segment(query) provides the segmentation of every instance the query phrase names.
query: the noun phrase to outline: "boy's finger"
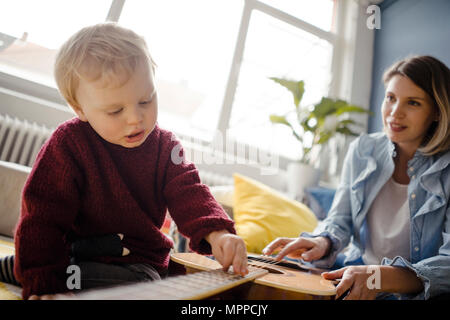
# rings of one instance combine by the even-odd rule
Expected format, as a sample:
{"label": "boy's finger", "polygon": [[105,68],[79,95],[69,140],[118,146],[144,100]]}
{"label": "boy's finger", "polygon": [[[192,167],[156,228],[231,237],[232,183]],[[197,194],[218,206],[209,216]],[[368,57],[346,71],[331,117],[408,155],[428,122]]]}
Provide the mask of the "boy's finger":
{"label": "boy's finger", "polygon": [[244,276],[248,273],[247,262],[247,254],[245,246],[243,244],[239,243],[235,249],[235,252],[233,262],[233,267],[236,273],[237,273]]}
{"label": "boy's finger", "polygon": [[233,270],[235,274],[239,274],[241,275],[242,273],[241,269],[242,267],[241,262],[239,257],[235,256],[233,262]]}
{"label": "boy's finger", "polygon": [[127,256],[130,252],[130,250],[124,247],[123,246],[122,255],[123,256]]}
{"label": "boy's finger", "polygon": [[227,247],[222,249],[219,255],[219,257],[216,257],[222,265],[224,271],[227,271],[230,266],[232,265],[234,254],[234,250],[232,251],[231,252],[229,246],[228,245]]}

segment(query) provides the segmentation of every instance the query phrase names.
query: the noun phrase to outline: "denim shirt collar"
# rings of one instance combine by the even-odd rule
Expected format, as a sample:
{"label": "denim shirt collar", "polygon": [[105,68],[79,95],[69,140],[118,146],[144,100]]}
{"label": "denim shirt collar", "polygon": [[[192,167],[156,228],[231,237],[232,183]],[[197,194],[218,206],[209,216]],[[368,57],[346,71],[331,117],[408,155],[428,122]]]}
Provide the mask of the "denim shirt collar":
{"label": "denim shirt collar", "polygon": [[[419,185],[428,192],[436,197],[436,199],[431,206],[428,211],[434,210],[444,205],[445,203],[445,193],[442,184],[439,180],[439,176],[444,168],[449,165],[450,159],[450,153],[448,152],[441,156],[427,156],[417,149],[415,154],[408,162],[408,169],[407,173],[410,178],[412,178],[416,175],[420,175],[419,180],[411,179],[410,186],[411,184],[414,190]],[[396,157],[396,144],[389,140],[389,151],[392,157]],[[422,211],[416,215],[421,215],[427,211]]]}
{"label": "denim shirt collar", "polygon": [[[413,169],[420,168],[428,159],[429,161],[429,157],[426,156],[421,152],[417,150],[414,155],[413,158],[408,161],[408,168],[415,168]],[[409,172],[408,173],[409,175]]]}
{"label": "denim shirt collar", "polygon": [[[416,151],[413,156],[408,162],[408,168],[412,167],[414,168],[418,168],[424,164],[427,160],[429,157],[425,156],[421,151],[417,150]],[[389,155],[394,159],[397,155],[397,145],[389,139],[388,140],[388,149]]]}

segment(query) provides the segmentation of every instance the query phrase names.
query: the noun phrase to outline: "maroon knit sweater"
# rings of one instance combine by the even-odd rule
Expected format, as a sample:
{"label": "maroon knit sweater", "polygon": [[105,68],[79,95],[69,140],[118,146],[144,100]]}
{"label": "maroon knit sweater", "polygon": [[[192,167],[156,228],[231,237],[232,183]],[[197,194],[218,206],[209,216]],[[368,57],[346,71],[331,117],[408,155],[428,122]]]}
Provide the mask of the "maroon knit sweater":
{"label": "maroon knit sweater", "polygon": [[174,147],[184,153],[172,133],[156,127],[143,144],[138,147],[130,149],[109,143],[100,137],[89,124],[76,118],[61,124],[42,148],[23,190],[21,214],[15,233],[16,255],[14,269],[15,275],[23,287],[23,298],[27,299],[31,295],[48,294],[67,291],[66,280],[69,275],[66,271],[70,261],[69,255],[71,242],[74,238],[119,233],[124,234],[123,245],[131,251],[126,257],[99,257],[95,261],[107,263],[149,263],[160,272],[166,271],[169,263],[169,252],[174,243],[160,231],[168,209],[180,232],[190,238],[191,249],[203,254],[211,253],[210,245],[203,238],[211,232],[223,229],[235,233],[234,225],[209,191],[208,187],[200,182],[198,171],[192,163],[175,164],[170,158]]}

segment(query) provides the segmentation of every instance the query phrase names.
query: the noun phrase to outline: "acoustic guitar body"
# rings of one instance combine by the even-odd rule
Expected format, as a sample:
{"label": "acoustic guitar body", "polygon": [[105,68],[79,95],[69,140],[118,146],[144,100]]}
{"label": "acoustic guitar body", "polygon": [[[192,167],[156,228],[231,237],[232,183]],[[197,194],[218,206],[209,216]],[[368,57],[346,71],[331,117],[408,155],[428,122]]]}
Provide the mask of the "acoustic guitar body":
{"label": "acoustic guitar body", "polygon": [[[309,267],[296,263],[275,264],[275,260],[253,254],[248,254],[248,261],[249,269],[256,268],[266,269],[268,272],[252,281],[234,288],[213,298],[248,300],[291,300],[334,299],[336,292],[334,282],[323,279],[320,274],[323,270]],[[185,267],[187,273],[202,271],[221,269],[222,267],[218,262],[210,258],[194,253],[175,253],[171,255],[171,260]]]}

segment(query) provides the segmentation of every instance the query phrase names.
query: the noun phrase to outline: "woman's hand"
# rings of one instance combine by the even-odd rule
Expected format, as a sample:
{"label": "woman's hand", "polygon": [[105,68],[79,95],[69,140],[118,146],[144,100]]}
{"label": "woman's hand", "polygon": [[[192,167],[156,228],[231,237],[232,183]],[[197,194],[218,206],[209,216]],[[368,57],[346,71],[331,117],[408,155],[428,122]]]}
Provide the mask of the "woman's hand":
{"label": "woman's hand", "polygon": [[263,254],[268,255],[277,250],[280,250],[275,259],[280,260],[286,256],[293,258],[301,258],[305,261],[317,260],[323,257],[329,250],[331,245],[331,241],[325,237],[321,237],[309,238],[299,237],[297,238],[278,238],[273,241],[267,246],[262,250]]}
{"label": "woman's hand", "polygon": [[334,271],[321,273],[324,278],[330,280],[342,278],[336,289],[336,297],[340,297],[348,290],[350,290],[344,299],[346,300],[357,299],[374,299],[377,293],[382,292],[406,294],[417,294],[425,289],[422,280],[417,276],[415,272],[405,267],[390,266],[384,265],[362,265],[360,266],[351,266],[342,268]]}
{"label": "woman's hand", "polygon": [[[347,292],[347,294],[342,298],[345,300],[371,300],[375,299],[378,292],[380,292],[381,287],[376,286],[377,281],[373,282],[369,277],[378,276],[381,278],[381,273],[375,274],[373,272],[377,267],[379,271],[379,266],[359,265],[361,266],[352,266],[346,267],[333,271],[321,273],[323,277],[328,280],[332,280],[341,279],[336,289],[336,299],[337,299]],[[378,283],[381,284],[381,279],[378,279]]]}
{"label": "woman's hand", "polygon": [[233,266],[234,272],[243,276],[248,275],[247,260],[247,253],[245,244],[242,238],[236,235],[232,234],[225,230],[211,232],[205,239],[211,244],[212,253],[216,259],[223,267],[224,271],[227,271],[230,266]]}

